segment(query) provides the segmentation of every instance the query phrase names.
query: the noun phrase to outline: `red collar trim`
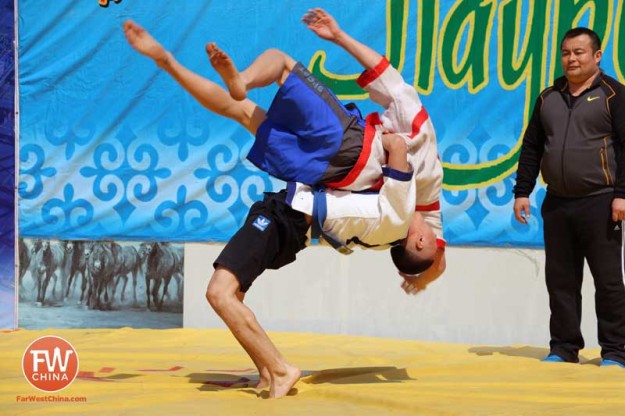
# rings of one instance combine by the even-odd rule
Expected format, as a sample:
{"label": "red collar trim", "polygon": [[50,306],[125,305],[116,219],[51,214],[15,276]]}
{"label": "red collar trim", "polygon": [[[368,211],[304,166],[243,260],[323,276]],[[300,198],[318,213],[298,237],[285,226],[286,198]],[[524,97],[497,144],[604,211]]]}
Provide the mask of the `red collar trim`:
{"label": "red collar trim", "polygon": [[415,207],[415,211],[435,211],[440,210],[440,203],[439,201],[435,201],[435,202],[428,205],[416,205]]}

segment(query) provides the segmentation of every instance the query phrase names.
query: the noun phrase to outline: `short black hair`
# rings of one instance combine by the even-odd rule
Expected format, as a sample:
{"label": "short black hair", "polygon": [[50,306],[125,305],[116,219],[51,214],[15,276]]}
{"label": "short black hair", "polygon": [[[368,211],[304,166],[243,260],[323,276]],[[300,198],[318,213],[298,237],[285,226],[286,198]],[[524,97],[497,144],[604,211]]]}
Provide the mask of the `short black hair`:
{"label": "short black hair", "polygon": [[564,35],[560,44],[560,49],[562,49],[563,44],[565,40],[583,35],[586,35],[590,36],[593,53],[601,49],[601,40],[597,33],[592,30],[585,27],[577,27],[567,31]]}
{"label": "short black hair", "polygon": [[429,268],[433,264],[434,260],[433,258],[423,258],[406,250],[404,246],[400,245],[391,247],[390,251],[391,257],[396,268],[402,273],[414,275],[421,273]]}

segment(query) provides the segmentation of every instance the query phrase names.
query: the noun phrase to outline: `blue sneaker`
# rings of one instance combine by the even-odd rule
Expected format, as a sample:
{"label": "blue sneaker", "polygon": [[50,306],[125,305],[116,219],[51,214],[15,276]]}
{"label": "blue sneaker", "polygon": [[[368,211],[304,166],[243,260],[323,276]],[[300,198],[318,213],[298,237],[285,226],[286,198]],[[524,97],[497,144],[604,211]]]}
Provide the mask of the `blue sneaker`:
{"label": "blue sneaker", "polygon": [[541,360],[543,362],[554,362],[561,363],[566,361],[561,357],[555,354],[551,354]]}
{"label": "blue sneaker", "polygon": [[617,361],[608,359],[603,359],[600,365],[601,367],[612,366],[618,366],[622,368],[625,368],[625,364],[622,363]]}

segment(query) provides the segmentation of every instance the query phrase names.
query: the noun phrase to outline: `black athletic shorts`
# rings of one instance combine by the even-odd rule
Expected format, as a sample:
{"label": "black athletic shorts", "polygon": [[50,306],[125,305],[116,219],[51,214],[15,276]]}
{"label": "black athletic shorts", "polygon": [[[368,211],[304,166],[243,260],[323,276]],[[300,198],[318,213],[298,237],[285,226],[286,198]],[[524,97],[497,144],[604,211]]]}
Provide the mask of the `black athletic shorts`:
{"label": "black athletic shorts", "polygon": [[220,265],[231,271],[237,278],[240,284],[240,290],[245,293],[250,287],[255,279],[267,269],[277,269],[294,261],[297,253],[304,248],[307,239],[306,235],[309,225],[304,214],[294,210],[286,203],[286,190],[278,193],[265,193],[264,199],[252,205],[244,224],[229,241],[213,264],[215,268]]}

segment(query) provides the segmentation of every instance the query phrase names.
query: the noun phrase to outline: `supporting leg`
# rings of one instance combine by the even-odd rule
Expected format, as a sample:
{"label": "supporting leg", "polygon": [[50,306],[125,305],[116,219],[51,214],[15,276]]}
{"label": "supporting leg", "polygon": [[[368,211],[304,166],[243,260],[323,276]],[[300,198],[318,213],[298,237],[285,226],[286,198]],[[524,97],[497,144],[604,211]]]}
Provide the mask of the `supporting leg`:
{"label": "supporting leg", "polygon": [[245,350],[259,369],[265,368],[270,378],[270,397],[277,398],[286,396],[290,390],[301,376],[301,370],[291,365],[285,360],[257,321],[252,311],[240,301],[239,284],[233,273],[222,267],[218,267],[212,277],[208,287],[206,296],[209,303],[226,324],[240,344]]}
{"label": "supporting leg", "polygon": [[[267,368],[262,365],[256,358],[250,355],[250,357],[254,363],[255,367],[256,367],[259,374],[259,381],[255,387],[257,389],[263,389],[270,386],[271,378]],[[236,296],[243,304],[245,293],[237,290]]]}

